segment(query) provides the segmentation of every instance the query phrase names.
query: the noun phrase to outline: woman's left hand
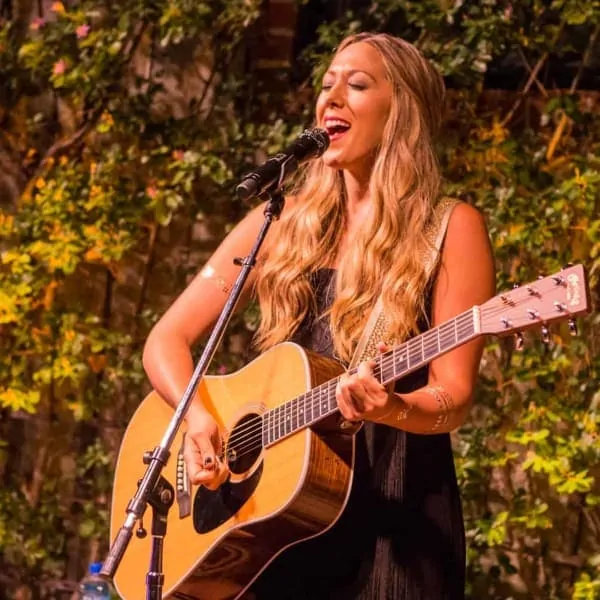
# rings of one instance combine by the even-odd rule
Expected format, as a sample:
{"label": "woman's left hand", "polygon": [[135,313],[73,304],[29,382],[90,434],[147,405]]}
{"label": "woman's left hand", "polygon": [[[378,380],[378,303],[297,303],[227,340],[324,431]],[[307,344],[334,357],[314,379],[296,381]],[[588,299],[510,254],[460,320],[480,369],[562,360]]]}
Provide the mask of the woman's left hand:
{"label": "woman's left hand", "polygon": [[[340,411],[344,418],[350,421],[369,420],[376,421],[389,412],[390,408],[389,404],[391,395],[390,391],[377,380],[373,373],[376,361],[372,360],[360,363],[355,374],[344,373],[339,379],[336,389],[336,400]],[[379,352],[386,352],[387,346],[381,342],[378,346]]]}

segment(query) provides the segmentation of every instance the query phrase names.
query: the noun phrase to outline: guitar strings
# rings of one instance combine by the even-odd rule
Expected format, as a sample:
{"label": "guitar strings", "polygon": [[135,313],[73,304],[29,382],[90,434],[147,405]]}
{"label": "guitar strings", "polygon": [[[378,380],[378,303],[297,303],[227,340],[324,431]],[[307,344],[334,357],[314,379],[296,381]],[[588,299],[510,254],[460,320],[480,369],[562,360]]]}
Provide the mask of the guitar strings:
{"label": "guitar strings", "polygon": [[[312,412],[324,400],[330,400],[330,394],[337,387],[339,376],[318,386],[299,396],[270,409],[262,414],[258,414],[255,420],[237,430],[234,428],[229,438],[230,442],[227,446],[235,451],[236,458],[255,451],[263,447],[263,435],[265,428],[265,417],[270,418],[274,421],[270,425],[277,434],[276,442],[294,431],[281,435],[281,430],[286,428],[286,420],[300,418],[299,403],[304,400],[304,419],[307,399]],[[462,328],[473,323],[473,313],[471,308],[464,313],[416,338],[411,339],[376,359],[377,363],[373,374],[383,376],[390,367],[394,367],[398,353],[405,351],[410,354],[412,343],[413,347],[420,346],[423,357],[427,336],[437,339],[444,344],[457,338],[457,332]],[[481,317],[489,318],[505,313],[507,308],[505,304],[499,302],[498,306],[490,307],[481,309]],[[329,415],[324,414],[315,419],[310,420],[302,427],[308,427]],[[418,362],[414,368],[419,368],[424,364],[428,364],[428,360]],[[515,308],[523,301],[515,302],[511,308]],[[355,368],[347,372],[351,374],[358,372]],[[283,420],[281,414],[275,415],[276,411],[283,412]],[[334,412],[336,407],[332,406],[330,410]],[[292,411],[285,412],[288,407]],[[466,343],[468,338],[460,343]],[[296,412],[292,412],[295,406]],[[444,328],[449,329],[444,332]]]}
{"label": "guitar strings", "polygon": [[[264,430],[265,418],[276,411],[283,412],[283,420],[280,415],[274,415],[270,418],[275,422],[268,424],[275,430],[278,440],[285,436],[280,433],[282,428],[286,429],[286,421],[300,419],[300,400],[304,401],[302,418],[311,408],[313,415],[315,406],[327,399],[327,409],[335,411],[335,406],[329,407],[329,401],[332,393],[336,387],[340,377],[337,377],[322,384],[297,397],[286,402],[258,416],[261,421],[246,425],[238,430],[233,430],[228,447],[233,447],[237,456],[254,451],[263,445],[262,440]],[[460,331],[458,337],[465,332],[465,326],[472,326],[473,322],[472,310],[465,313],[456,318],[456,326],[452,321],[442,325],[452,325],[452,332],[447,332],[439,335],[439,340],[445,344],[456,339],[456,333]],[[409,341],[395,348],[388,356],[382,355],[374,370],[375,375],[385,375],[385,371],[394,366],[397,352],[406,351],[410,352],[409,344],[413,341]],[[322,414],[316,419],[310,419],[308,425],[317,422],[328,415]],[[415,369],[430,362],[421,360],[416,363]],[[356,373],[356,368],[349,371],[349,373]],[[425,342],[419,344],[423,349]],[[309,400],[309,407],[305,406]],[[437,341],[438,336],[433,336]],[[291,430],[286,435],[292,434]]]}
{"label": "guitar strings", "polygon": [[[320,405],[323,400],[328,400],[327,408],[335,412],[335,406],[330,406],[329,400],[331,392],[335,390],[339,377],[316,387],[304,394],[286,402],[262,414],[252,423],[232,432],[229,446],[235,450],[237,456],[246,452],[252,452],[262,445],[262,439],[265,428],[265,421],[271,416],[272,423],[267,423],[277,435],[277,439],[281,439],[281,429],[286,429],[288,421],[303,418],[310,411],[314,414],[315,407]],[[456,318],[456,323],[451,321],[440,326],[440,334],[430,336],[443,345],[456,340],[458,334],[459,338],[467,332],[466,327],[472,328],[473,322],[472,309]],[[406,351],[410,353],[418,345],[420,349],[421,356],[424,356],[425,344],[430,344],[431,340],[422,339],[418,344],[410,340],[394,349],[388,356],[382,355],[375,368],[375,374],[380,374],[385,379],[390,366],[394,366],[399,352]],[[322,419],[327,415],[320,414],[317,419],[309,419],[309,425]],[[415,369],[430,361],[419,360],[415,365]],[[452,331],[445,332],[441,329],[445,324],[447,328],[452,325]],[[274,414],[276,410],[283,413],[283,420],[280,414]],[[438,330],[431,330],[425,334],[434,332]],[[258,446],[253,445],[260,440]],[[354,373],[356,368],[349,372]],[[303,406],[299,405],[303,400]]]}
{"label": "guitar strings", "polygon": [[[309,400],[313,415],[315,406],[326,400],[338,384],[339,376],[322,384],[297,397],[279,405],[260,415],[256,421],[237,430],[233,430],[228,447],[233,447],[237,456],[241,456],[249,452],[253,452],[263,446],[262,439],[264,430],[265,416],[272,415],[271,419],[275,422],[270,425],[277,431],[277,440],[286,436],[280,434],[282,428],[286,427],[285,421],[300,416],[298,411],[293,412],[294,403],[297,409],[299,401],[303,398],[306,411],[306,401]],[[452,324],[452,330],[440,334],[440,340],[444,344],[457,338],[455,331],[473,323],[473,314],[471,308],[465,313],[461,314],[452,321],[447,322],[439,326],[440,333],[444,326],[448,327]],[[412,339],[391,351],[388,356],[382,354],[375,368],[381,374],[395,363],[397,353],[406,350],[410,352],[410,344],[417,345]],[[329,415],[325,414],[309,421],[308,426]],[[420,361],[415,365],[416,369],[430,361]],[[281,415],[273,415],[275,411],[283,412],[284,419],[281,419]],[[439,328],[436,328],[425,333],[426,336]],[[355,373],[358,369],[352,369],[348,373]],[[286,404],[293,411],[288,410],[286,415]],[[335,405],[330,409],[335,412]],[[292,434],[291,430],[287,435]]]}

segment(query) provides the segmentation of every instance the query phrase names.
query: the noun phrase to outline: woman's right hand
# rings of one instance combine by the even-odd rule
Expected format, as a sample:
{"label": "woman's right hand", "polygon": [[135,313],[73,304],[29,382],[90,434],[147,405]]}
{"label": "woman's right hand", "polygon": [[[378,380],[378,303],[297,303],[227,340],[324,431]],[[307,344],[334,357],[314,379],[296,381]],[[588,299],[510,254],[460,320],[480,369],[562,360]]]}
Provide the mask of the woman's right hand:
{"label": "woman's right hand", "polygon": [[227,466],[220,457],[222,449],[222,442],[218,425],[210,413],[204,409],[199,409],[191,407],[186,417],[187,425],[183,455],[191,483],[197,485],[203,485],[209,489],[215,490],[227,480],[230,473]]}

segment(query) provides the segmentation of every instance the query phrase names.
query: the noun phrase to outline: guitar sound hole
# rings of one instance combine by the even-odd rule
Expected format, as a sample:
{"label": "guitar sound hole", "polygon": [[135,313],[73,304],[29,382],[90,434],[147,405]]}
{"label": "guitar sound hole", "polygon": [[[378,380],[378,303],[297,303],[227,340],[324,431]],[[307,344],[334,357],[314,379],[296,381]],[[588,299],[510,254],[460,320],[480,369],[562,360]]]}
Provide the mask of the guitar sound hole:
{"label": "guitar sound hole", "polygon": [[227,443],[226,450],[227,463],[232,474],[240,475],[249,470],[257,461],[263,449],[262,442],[262,416],[253,412],[244,416],[234,427],[230,433]]}

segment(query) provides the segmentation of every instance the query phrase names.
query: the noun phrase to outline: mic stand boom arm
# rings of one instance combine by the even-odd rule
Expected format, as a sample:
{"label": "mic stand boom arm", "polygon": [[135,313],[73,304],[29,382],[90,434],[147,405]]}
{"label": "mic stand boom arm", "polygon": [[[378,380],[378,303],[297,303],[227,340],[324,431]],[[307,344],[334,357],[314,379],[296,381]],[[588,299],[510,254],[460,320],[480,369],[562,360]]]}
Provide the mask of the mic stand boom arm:
{"label": "mic stand boom arm", "polygon": [[[223,309],[208,339],[194,372],[159,445],[150,453],[146,453],[142,460],[148,466],[134,496],[130,501],[126,509],[126,519],[113,541],[100,572],[101,576],[112,579],[124,555],[132,536],[135,523],[141,519],[155,491],[156,485],[165,482],[160,473],[170,457],[170,449],[200,382],[213,358],[236,306],[246,281],[256,262],[256,258],[272,222],[278,219],[284,206],[284,199],[280,188],[281,177],[266,193],[270,196],[264,211],[265,220],[250,252],[246,258],[233,260],[242,267]],[[160,532],[155,535],[153,527],[153,548],[150,569],[147,579],[147,600],[160,600],[164,576],[161,572],[162,558],[162,538],[166,532],[166,515],[160,515],[164,520],[164,526]]]}

